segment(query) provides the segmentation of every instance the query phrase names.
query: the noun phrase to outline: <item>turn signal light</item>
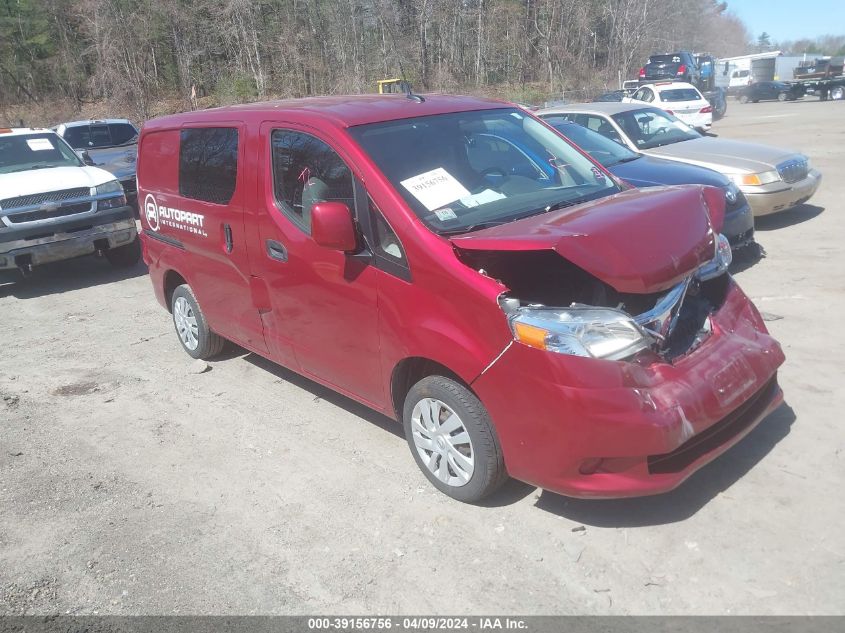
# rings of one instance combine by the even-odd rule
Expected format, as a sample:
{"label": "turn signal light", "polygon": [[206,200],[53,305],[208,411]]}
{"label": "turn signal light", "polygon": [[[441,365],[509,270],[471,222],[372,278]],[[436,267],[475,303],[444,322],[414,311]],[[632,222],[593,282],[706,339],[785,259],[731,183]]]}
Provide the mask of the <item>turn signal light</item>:
{"label": "turn signal light", "polygon": [[746,185],[757,186],[763,184],[758,174],[753,173],[751,174],[745,174],[741,176],[741,184]]}
{"label": "turn signal light", "polygon": [[638,74],[639,78],[644,78],[645,76],[645,71],[644,67],[641,67]]}
{"label": "turn signal light", "polygon": [[546,350],[546,338],[548,331],[544,329],[516,321],[512,324],[517,340],[526,345],[542,350]]}
{"label": "turn signal light", "polygon": [[676,75],[683,75],[686,70],[686,66],[683,64],[681,64],[678,68]]}

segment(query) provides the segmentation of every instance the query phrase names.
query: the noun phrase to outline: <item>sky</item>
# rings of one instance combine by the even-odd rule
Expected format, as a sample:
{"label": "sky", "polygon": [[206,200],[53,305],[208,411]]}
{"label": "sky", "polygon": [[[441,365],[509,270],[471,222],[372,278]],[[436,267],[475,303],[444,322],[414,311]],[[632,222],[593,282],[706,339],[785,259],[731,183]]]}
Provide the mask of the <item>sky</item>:
{"label": "sky", "polygon": [[728,10],[742,19],[755,39],[763,31],[767,32],[773,41],[782,40],[794,40],[802,38],[813,38],[826,34],[839,35],[845,33],[845,2],[841,0],[813,0],[799,3],[782,0],[727,0]]}

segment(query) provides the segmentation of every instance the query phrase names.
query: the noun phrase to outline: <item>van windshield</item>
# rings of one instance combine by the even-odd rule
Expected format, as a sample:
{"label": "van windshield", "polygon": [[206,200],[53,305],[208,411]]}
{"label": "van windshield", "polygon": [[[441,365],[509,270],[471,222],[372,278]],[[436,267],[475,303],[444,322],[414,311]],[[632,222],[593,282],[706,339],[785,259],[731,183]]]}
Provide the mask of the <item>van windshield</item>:
{"label": "van windshield", "polygon": [[56,135],[52,133],[13,135],[7,136],[0,134],[0,173],[10,173],[29,170],[67,166],[77,167],[84,165],[71,148]]}
{"label": "van windshield", "polygon": [[620,192],[619,186],[576,148],[544,125],[516,108],[452,113],[350,127],[350,133],[372,159],[414,211],[428,227],[440,234],[456,234],[500,224]]}

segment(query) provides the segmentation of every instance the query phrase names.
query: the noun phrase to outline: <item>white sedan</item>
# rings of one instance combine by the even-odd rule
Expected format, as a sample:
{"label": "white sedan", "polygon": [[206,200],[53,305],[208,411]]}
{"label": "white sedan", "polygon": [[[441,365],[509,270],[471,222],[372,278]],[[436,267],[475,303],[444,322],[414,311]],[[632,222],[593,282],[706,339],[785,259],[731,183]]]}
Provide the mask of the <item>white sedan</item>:
{"label": "white sedan", "polygon": [[644,102],[664,110],[673,115],[691,127],[703,132],[709,130],[712,125],[712,107],[696,87],[688,83],[680,82],[662,82],[641,86],[632,97],[621,100],[627,103]]}

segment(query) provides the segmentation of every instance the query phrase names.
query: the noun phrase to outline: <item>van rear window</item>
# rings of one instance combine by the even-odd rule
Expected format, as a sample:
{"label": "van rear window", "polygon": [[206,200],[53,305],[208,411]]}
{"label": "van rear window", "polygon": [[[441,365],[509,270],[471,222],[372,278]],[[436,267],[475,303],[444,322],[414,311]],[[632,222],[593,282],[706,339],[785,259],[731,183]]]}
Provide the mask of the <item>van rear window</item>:
{"label": "van rear window", "polygon": [[234,128],[188,128],[180,131],[179,192],[181,196],[197,200],[224,205],[230,202],[236,187],[238,160],[238,130]]}

